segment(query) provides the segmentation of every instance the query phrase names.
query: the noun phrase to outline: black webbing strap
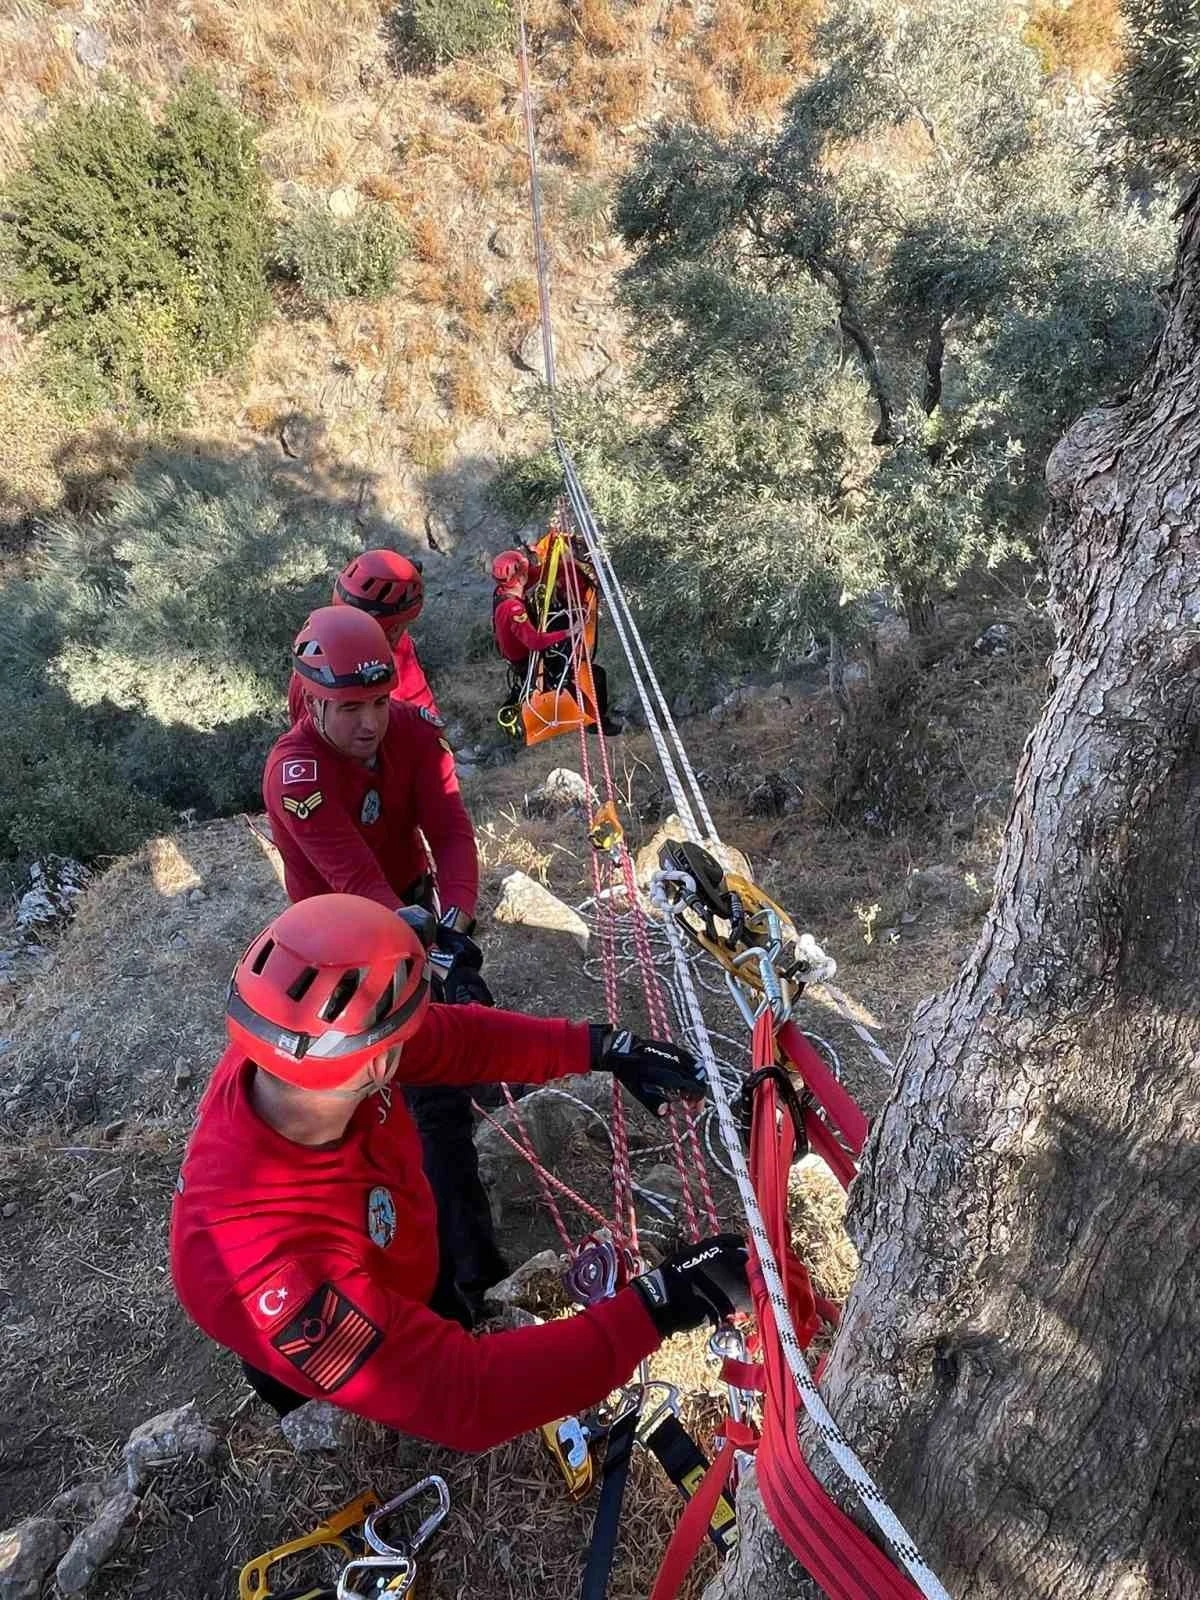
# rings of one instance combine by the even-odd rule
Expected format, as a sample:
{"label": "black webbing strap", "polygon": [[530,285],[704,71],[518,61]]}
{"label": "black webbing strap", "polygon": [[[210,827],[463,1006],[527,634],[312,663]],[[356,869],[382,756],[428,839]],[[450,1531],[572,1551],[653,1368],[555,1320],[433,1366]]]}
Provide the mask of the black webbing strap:
{"label": "black webbing strap", "polygon": [[[709,1465],[707,1457],[674,1414],[667,1413],[649,1434],[639,1435],[639,1441],[657,1460],[685,1501],[692,1499]],[[722,1557],[729,1555],[737,1544],[738,1530],[734,1506],[726,1495],[722,1494],[716,1504],[707,1529],[708,1536]]]}
{"label": "black webbing strap", "polygon": [[608,1435],[601,1487],[581,1589],[581,1600],[604,1600],[615,1551],[624,1496],[640,1413],[640,1396],[638,1402],[620,1416],[613,1424]]}

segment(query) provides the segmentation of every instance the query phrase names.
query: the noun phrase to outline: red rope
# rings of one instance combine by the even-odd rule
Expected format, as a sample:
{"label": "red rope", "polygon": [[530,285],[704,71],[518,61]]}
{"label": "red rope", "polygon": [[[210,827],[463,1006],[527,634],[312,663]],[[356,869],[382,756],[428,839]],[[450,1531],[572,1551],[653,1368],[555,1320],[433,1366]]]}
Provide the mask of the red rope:
{"label": "red rope", "polygon": [[[559,1192],[583,1213],[613,1233],[614,1241],[621,1245],[624,1241],[619,1229],[601,1212],[559,1179],[543,1165],[531,1148],[526,1148],[485,1108],[474,1102],[474,1108],[526,1161],[543,1182]],[[564,1227],[559,1228],[567,1251],[573,1254],[574,1246]]]}

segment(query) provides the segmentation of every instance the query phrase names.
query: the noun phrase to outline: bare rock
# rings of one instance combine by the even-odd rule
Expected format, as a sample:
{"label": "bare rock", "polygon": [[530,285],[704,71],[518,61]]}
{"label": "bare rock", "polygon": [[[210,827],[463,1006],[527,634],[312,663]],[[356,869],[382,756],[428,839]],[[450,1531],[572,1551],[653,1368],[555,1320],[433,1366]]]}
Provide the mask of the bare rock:
{"label": "bare rock", "polygon": [[217,1435],[205,1424],[193,1401],[180,1407],[158,1414],[132,1431],[124,1448],[127,1485],[131,1491],[139,1491],[157,1471],[178,1462],[193,1459],[208,1462],[216,1452],[219,1442]]}
{"label": "bare rock", "polygon": [[60,1523],[48,1517],[31,1517],[0,1533],[0,1600],[38,1600],[46,1577],[59,1561],[70,1540],[70,1536]]}
{"label": "bare rock", "polygon": [[588,926],[580,915],[550,891],[521,871],[514,871],[502,880],[500,899],[492,916],[497,923],[536,928],[545,931],[563,933],[572,938],[586,956],[590,936]]}
{"label": "bare rock", "polygon": [[56,1580],[62,1592],[69,1595],[81,1593],[92,1583],[105,1563],[115,1554],[125,1539],[127,1526],[137,1509],[138,1495],[128,1490],[120,1490],[105,1501],[92,1521],[75,1538],[56,1567]]}
{"label": "bare rock", "polygon": [[120,1477],[103,1482],[88,1481],[66,1490],[56,1496],[49,1506],[49,1515],[65,1523],[76,1523],[84,1519],[90,1520],[94,1518],[103,1504],[124,1486]]}
{"label": "bare rock", "polygon": [[561,1269],[559,1256],[554,1250],[546,1249],[533,1256],[507,1277],[486,1291],[484,1296],[485,1306],[490,1310],[498,1312],[509,1306],[545,1306],[549,1300],[553,1304],[565,1303],[561,1282]]}
{"label": "bare rock", "polygon": [[336,1450],[349,1442],[353,1434],[353,1419],[349,1413],[327,1402],[315,1400],[308,1402],[283,1417],[280,1423],[281,1430],[293,1449],[302,1454]]}
{"label": "bare rock", "polygon": [[348,186],[342,186],[332,190],[328,197],[327,206],[329,211],[336,219],[344,221],[350,219],[357,213],[360,203],[360,196],[357,190]]}
{"label": "bare rock", "polygon": [[108,58],[108,46],[104,35],[92,26],[83,26],[76,31],[74,37],[74,51],[77,59],[81,65],[93,71],[99,71],[106,65]]}
{"label": "bare rock", "polygon": [[585,818],[597,803],[597,797],[579,773],[570,768],[557,768],[551,770],[541,787],[525,795],[524,806],[527,815],[533,817],[553,818],[570,814]]}
{"label": "bare rock", "polygon": [[1011,630],[1006,624],[996,623],[988,627],[981,635],[976,638],[971,647],[973,652],[980,655],[1004,655],[1011,652]]}
{"label": "bare rock", "polygon": [[545,359],[540,326],[535,325],[523,337],[513,353],[513,359],[517,365],[544,381],[545,377]]}
{"label": "bare rock", "polygon": [[295,460],[308,460],[315,454],[321,443],[325,431],[323,422],[294,412],[281,420],[278,439],[285,454]]}

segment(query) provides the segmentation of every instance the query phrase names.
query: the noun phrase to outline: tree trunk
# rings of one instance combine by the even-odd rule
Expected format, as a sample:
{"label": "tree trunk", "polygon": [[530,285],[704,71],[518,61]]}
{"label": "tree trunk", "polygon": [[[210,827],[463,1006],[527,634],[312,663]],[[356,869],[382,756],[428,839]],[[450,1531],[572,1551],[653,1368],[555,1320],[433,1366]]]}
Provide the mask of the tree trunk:
{"label": "tree trunk", "polygon": [[[1200,188],[1187,200],[1166,326],[1146,373],[1122,403],[1083,418],[1057,448],[1047,468],[1053,506],[1044,536],[1058,633],[1048,702],[1021,761],[991,909],[974,953],[950,988],[919,1011],[890,1100],[874,1126],[850,1213],[863,1263],[825,1379],[833,1410],[956,1600],[1194,1600],[1200,1593],[1200,637]],[[806,1591],[752,1520],[750,1543],[722,1586],[724,1596],[798,1596]],[[819,1444],[807,1440],[809,1459],[825,1471]]]}

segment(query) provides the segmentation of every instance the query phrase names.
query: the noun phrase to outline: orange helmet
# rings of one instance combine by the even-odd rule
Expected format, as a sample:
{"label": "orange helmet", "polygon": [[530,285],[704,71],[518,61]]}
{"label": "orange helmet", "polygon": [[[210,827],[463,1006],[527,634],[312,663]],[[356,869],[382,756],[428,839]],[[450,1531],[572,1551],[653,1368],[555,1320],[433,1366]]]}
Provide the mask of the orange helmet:
{"label": "orange helmet", "polygon": [[335,605],[344,604],[366,612],[380,621],[385,627],[398,622],[409,623],[419,615],[423,604],[423,582],[421,565],[389,549],[375,549],[366,552],[349,563],[336,579],[332,598]]}
{"label": "orange helmet", "polygon": [[491,569],[492,578],[500,587],[507,587],[519,580],[522,585],[527,582],[530,574],[530,565],[528,557],[522,552],[517,550],[508,550],[497,555],[493,561]]}
{"label": "orange helmet", "polygon": [[292,668],[306,690],[324,700],[343,701],[388,693],[397,685],[397,673],[391,648],[380,623],[367,613],[347,606],[328,606],[312,612],[293,644]]}
{"label": "orange helmet", "polygon": [[412,1035],[421,1026],[430,996],[425,947],[413,926],[378,903],[352,894],[314,896],[285,909],[251,944],[234,970],[227,995],[226,1022],[229,1040],[266,1071],[296,1086],[316,1090],[337,1088],[353,1078],[368,1061]]}

